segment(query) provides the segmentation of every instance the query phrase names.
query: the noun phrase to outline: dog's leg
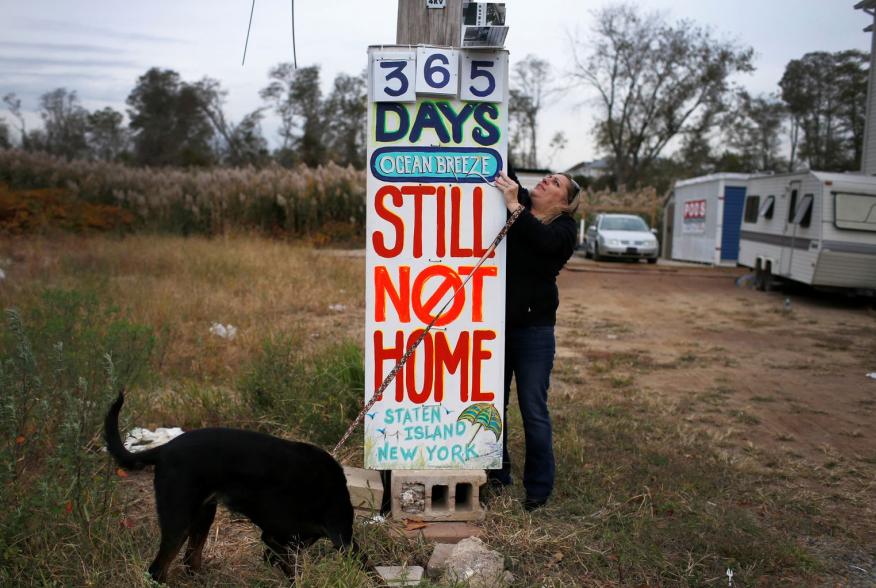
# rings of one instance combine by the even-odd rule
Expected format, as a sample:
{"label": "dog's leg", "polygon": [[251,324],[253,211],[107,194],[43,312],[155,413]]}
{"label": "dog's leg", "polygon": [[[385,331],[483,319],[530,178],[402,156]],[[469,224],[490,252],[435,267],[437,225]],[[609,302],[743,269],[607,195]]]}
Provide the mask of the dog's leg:
{"label": "dog's leg", "polygon": [[[354,556],[361,561],[364,567],[369,568],[370,564],[364,553],[359,547],[353,536],[353,523],[354,515],[352,507],[332,511],[327,520],[325,526],[326,535],[332,542],[335,548],[346,554]],[[350,504],[347,500],[345,506]]]}
{"label": "dog's leg", "polygon": [[290,559],[290,541],[283,539],[279,539],[263,531],[261,538],[267,547],[264,553],[264,559],[271,564],[279,566],[294,585],[296,574],[295,566]]}
{"label": "dog's leg", "polygon": [[149,574],[157,583],[166,583],[169,567],[179,552],[186,538],[187,533],[187,529],[176,529],[171,532],[167,532],[162,528],[162,533],[161,542],[158,553],[149,568]]}
{"label": "dog's leg", "polygon": [[[160,467],[156,469],[154,482],[156,499],[156,505],[161,533],[161,540],[158,553],[149,568],[149,573],[156,582],[166,583],[169,568],[188,536],[191,522],[193,502],[185,492],[186,484],[181,480],[172,476],[166,476]],[[174,486],[175,482],[181,486]]]}
{"label": "dog's leg", "polygon": [[202,553],[209,531],[214,519],[217,506],[217,502],[209,502],[200,507],[190,527],[187,547],[183,562],[188,569],[195,572],[200,571],[202,564]]}

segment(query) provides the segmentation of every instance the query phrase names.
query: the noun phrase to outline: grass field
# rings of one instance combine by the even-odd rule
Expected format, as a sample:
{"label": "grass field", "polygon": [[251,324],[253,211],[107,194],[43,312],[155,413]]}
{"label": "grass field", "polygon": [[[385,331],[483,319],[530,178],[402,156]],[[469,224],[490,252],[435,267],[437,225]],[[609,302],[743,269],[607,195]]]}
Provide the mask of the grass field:
{"label": "grass field", "polygon": [[[122,424],[146,427],[228,425],[264,430],[331,448],[355,413],[361,398],[364,303],[363,257],[248,236],[211,239],[143,236],[125,238],[57,236],[0,241],[0,305],[8,311],[2,333],[2,483],[0,539],[0,583],[7,585],[148,586],[144,571],[157,545],[149,472],[120,476],[100,449],[100,420],[116,386],[130,389]],[[876,452],[839,450],[816,462],[803,446],[794,458],[739,432],[762,430],[774,405],[795,405],[774,389],[752,391],[738,404],[739,383],[759,374],[730,343],[706,343],[709,332],[651,353],[630,339],[638,330],[607,277],[589,274],[584,282],[568,271],[561,280],[562,309],[558,359],[551,388],[558,476],[556,494],[548,508],[529,514],[522,509],[519,485],[492,502],[484,526],[486,543],[504,554],[518,586],[723,586],[730,567],[735,586],[824,585],[856,580],[848,565],[872,571],[874,518],[872,502]],[[283,586],[282,574],[262,563],[257,533],[246,522],[224,512],[210,536],[205,574],[190,578],[175,566],[170,582],[185,586]],[[426,564],[430,547],[396,538],[394,524],[358,525],[355,533],[376,564]],[[300,586],[371,586],[356,564],[336,555],[322,542],[304,556]],[[776,329],[784,318],[767,305],[735,301],[751,311],[742,318]],[[514,409],[509,424],[514,465],[522,465],[522,427]],[[825,365],[852,352],[840,339],[820,340]],[[228,341],[208,333],[213,321],[238,327],[238,337]],[[361,464],[361,434],[342,454],[343,463]],[[850,447],[867,447],[869,432],[851,427]],[[650,305],[677,295],[667,288],[652,294]],[[866,330],[876,323],[871,310],[858,313]],[[704,380],[704,361],[725,371]],[[860,414],[872,417],[873,402],[858,405]],[[649,332],[657,340],[671,341],[673,333]],[[680,398],[681,381],[694,390]]]}

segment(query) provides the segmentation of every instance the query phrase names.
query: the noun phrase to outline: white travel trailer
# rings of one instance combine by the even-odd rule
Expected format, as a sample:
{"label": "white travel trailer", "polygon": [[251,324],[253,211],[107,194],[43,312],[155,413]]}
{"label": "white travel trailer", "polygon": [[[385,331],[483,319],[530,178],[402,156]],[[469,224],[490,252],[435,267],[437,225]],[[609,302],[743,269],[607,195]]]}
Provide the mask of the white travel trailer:
{"label": "white travel trailer", "polygon": [[749,179],[740,235],[739,264],[755,269],[755,282],[759,289],[769,289],[771,277],[776,276],[814,286],[865,289],[876,289],[876,177],[854,174],[811,172],[796,172],[788,174],[753,177]]}

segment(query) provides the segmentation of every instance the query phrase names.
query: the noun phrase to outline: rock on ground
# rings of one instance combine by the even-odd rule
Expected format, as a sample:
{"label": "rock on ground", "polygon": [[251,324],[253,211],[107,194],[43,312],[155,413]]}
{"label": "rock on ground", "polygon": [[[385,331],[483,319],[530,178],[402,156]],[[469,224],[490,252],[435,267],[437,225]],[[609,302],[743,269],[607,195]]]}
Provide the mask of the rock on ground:
{"label": "rock on ground", "polygon": [[478,538],[472,537],[463,540],[456,544],[446,560],[443,580],[448,583],[459,582],[467,582],[467,586],[474,588],[495,588],[509,585],[513,580],[513,576],[504,569],[504,556],[495,550],[491,550]]}

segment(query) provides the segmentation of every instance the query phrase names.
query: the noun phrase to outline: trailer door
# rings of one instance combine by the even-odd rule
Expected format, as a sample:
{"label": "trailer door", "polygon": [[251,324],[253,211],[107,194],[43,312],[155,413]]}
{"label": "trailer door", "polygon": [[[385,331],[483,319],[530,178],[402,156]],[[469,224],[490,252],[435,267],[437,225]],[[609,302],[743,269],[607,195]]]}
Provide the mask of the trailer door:
{"label": "trailer door", "polygon": [[795,236],[796,226],[793,221],[797,211],[797,207],[801,197],[801,181],[790,182],[786,190],[786,197],[787,207],[784,212],[784,221],[783,238],[780,245],[780,252],[778,264],[778,271],[774,268],[772,273],[784,276],[790,276],[791,264],[793,257],[791,242]]}
{"label": "trailer door", "polygon": [[742,217],[746,191],[746,187],[727,187],[724,192],[724,208],[722,226],[721,261],[737,261],[739,256],[739,245]]}

